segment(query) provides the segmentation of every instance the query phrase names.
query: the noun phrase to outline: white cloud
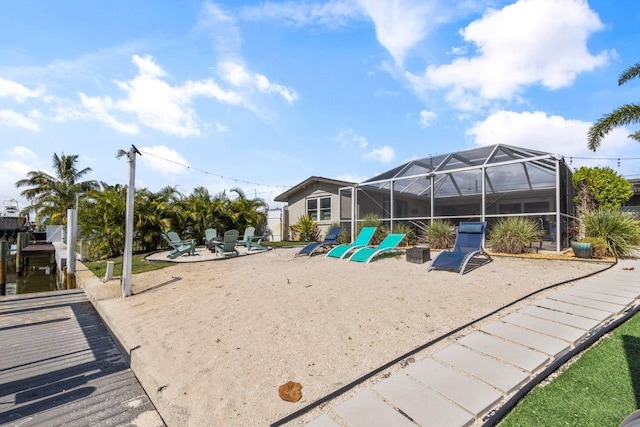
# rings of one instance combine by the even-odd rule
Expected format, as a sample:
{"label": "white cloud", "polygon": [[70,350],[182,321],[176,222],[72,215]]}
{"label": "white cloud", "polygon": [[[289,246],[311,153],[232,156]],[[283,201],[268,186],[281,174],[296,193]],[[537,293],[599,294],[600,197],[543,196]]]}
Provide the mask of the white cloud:
{"label": "white cloud", "polygon": [[199,30],[207,33],[213,38],[216,49],[222,56],[235,58],[239,55],[242,38],[239,29],[236,24],[235,19],[232,15],[220,6],[207,1],[201,10],[197,27]]}
{"label": "white cloud", "polygon": [[16,159],[28,160],[32,160],[36,158],[36,153],[26,147],[20,146],[16,146],[11,149],[7,150],[7,154],[8,154],[10,158]]}
{"label": "white cloud", "polygon": [[364,17],[361,9],[356,2],[347,0],[331,0],[325,3],[288,1],[284,2],[266,2],[256,6],[250,6],[243,8],[241,15],[245,20],[258,21],[271,20],[281,22],[287,25],[296,26],[325,26],[331,28],[335,28],[343,26],[352,20],[362,19]]}
{"label": "white cloud", "polygon": [[32,90],[23,85],[20,84],[13,81],[7,80],[0,77],[0,98],[5,97],[11,98],[17,102],[23,103],[26,99],[31,98],[36,98],[41,97],[44,93],[44,89],[40,88]]}
{"label": "white cloud", "polygon": [[3,156],[3,179],[0,180],[0,193],[6,199],[15,199],[19,201],[21,209],[28,204],[19,194],[25,189],[15,187],[15,183],[19,180],[24,179],[29,171],[38,170],[48,171],[44,168],[45,162],[38,158],[37,154],[29,148],[22,146],[15,146],[4,151]]}
{"label": "white cloud", "polygon": [[271,82],[266,76],[247,70],[245,66],[237,62],[229,60],[218,63],[217,69],[218,73],[222,79],[236,88],[250,91],[256,91],[264,93],[274,93],[279,95],[291,104],[296,100],[298,96],[295,91],[279,84]]}
{"label": "white cloud", "polygon": [[[484,120],[476,123],[467,131],[467,135],[473,136],[476,144],[484,146],[499,143],[528,148],[545,152],[560,154],[566,157],[594,157],[593,153],[587,148],[587,132],[592,123],[576,120],[572,120],[556,115],[548,115],[544,112],[539,111],[531,112],[516,112],[503,110],[492,114]],[[622,149],[636,143],[626,138],[630,131],[624,128],[617,128],[607,136],[598,153],[598,157],[616,157]]]}
{"label": "white cloud", "polygon": [[434,112],[426,110],[422,110],[419,114],[419,124],[424,127],[426,127],[430,125],[432,121],[436,118],[436,114]]}
{"label": "white cloud", "polygon": [[376,148],[364,154],[363,158],[377,161],[383,163],[387,163],[392,161],[395,157],[395,152],[393,148],[388,146],[381,146],[383,147]]}
{"label": "white cloud", "polygon": [[468,110],[486,105],[486,101],[500,99],[509,100],[525,86],[539,84],[550,90],[568,86],[572,84],[578,73],[592,70],[608,62],[609,53],[605,51],[593,56],[588,50],[586,42],[591,34],[604,28],[598,16],[584,0],[520,0],[499,10],[490,10],[480,19],[473,22],[460,32],[465,42],[476,47],[477,57],[458,57],[449,64],[438,66],[430,65],[422,77],[406,74],[417,90],[448,88],[447,100],[458,108]]}
{"label": "white cloud", "polygon": [[290,105],[296,100],[298,96],[296,92],[279,84],[270,82],[267,77],[260,74],[256,74],[256,85],[257,89],[263,92],[268,93],[274,93],[282,96]]}
{"label": "white cloud", "polygon": [[39,131],[40,127],[36,120],[42,117],[38,110],[33,110],[26,115],[12,110],[0,110],[0,125],[23,128],[24,129],[35,131]]}
{"label": "white cloud", "polygon": [[130,121],[132,114],[140,124],[159,130],[164,133],[184,137],[200,135],[200,131],[195,110],[190,106],[194,98],[201,96],[216,99],[221,102],[234,105],[240,104],[243,100],[237,93],[223,89],[211,79],[198,81],[187,81],[183,86],[173,86],[163,79],[166,73],[150,56],[142,57],[134,54],[132,61],[138,68],[139,74],[129,81],[115,81],[116,85],[126,93],[127,97],[119,100],[113,100],[109,97],[90,97],[84,94],[79,94],[82,103],[88,114],[95,119],[100,121],[120,132],[135,134],[139,133],[138,125],[126,122],[120,116],[128,117]]}
{"label": "white cloud", "polygon": [[142,154],[139,158],[141,161],[151,169],[164,175],[174,175],[188,171],[189,162],[176,151],[164,145],[160,145],[158,146],[144,147],[138,148]]}
{"label": "white cloud", "polygon": [[386,1],[372,0],[357,0],[374,22],[377,38],[380,44],[387,49],[397,64],[402,64],[408,50],[426,37],[430,25],[434,24],[435,2],[420,0],[390,0]]}
{"label": "white cloud", "polygon": [[[79,96],[82,104],[86,110],[85,117],[92,117],[119,132],[134,135],[139,134],[140,128],[135,124],[122,123],[110,114],[108,110],[115,108],[114,102],[108,97],[87,97],[84,93],[80,93]],[[59,109],[59,120],[63,117],[74,117],[74,112],[77,110],[67,110],[69,114],[65,116]]]}
{"label": "white cloud", "polygon": [[345,148],[354,144],[359,147],[364,149],[368,146],[368,142],[365,137],[357,134],[351,129],[347,129],[345,130],[341,130],[334,138],[334,140],[340,143],[342,148]]}

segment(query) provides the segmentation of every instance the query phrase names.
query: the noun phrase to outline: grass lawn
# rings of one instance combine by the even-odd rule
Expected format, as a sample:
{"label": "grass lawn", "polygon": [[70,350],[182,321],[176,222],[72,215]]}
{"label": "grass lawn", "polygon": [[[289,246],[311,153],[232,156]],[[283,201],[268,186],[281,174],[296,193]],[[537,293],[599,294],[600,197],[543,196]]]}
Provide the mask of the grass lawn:
{"label": "grass lawn", "polygon": [[640,407],[640,312],[586,352],[560,376],[546,385],[535,387],[500,424],[501,427],[518,426],[571,426],[616,427],[631,413]]}
{"label": "grass lawn", "polygon": [[[167,267],[176,264],[169,262],[156,262],[158,261],[151,262],[144,259],[147,254],[134,254],[132,261],[132,274],[155,270]],[[106,271],[107,261],[114,261],[114,276],[122,276],[122,257],[118,257],[113,259],[90,262],[86,262],[83,264],[92,271],[96,277],[104,277]]]}
{"label": "grass lawn", "polygon": [[279,248],[283,247],[304,246],[312,242],[292,241],[277,241],[279,242],[271,241],[262,241],[261,244],[268,247]]}

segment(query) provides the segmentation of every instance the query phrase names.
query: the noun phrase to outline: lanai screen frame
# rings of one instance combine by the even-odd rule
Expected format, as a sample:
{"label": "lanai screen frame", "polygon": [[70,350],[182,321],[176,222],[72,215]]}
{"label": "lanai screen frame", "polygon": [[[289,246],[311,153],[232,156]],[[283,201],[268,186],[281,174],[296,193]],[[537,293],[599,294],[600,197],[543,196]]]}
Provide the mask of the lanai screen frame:
{"label": "lanai screen frame", "polygon": [[[514,216],[524,216],[536,218],[544,223],[543,218],[551,218],[546,237],[555,242],[555,250],[559,252],[568,245],[572,236],[570,225],[576,220],[571,177],[572,173],[563,156],[501,144],[497,144],[411,161],[363,182],[339,189],[341,222],[350,223],[352,240],[355,236],[358,222],[362,221],[361,214],[367,202],[372,202],[375,194],[377,208],[383,212],[383,222],[393,229],[394,222],[421,221],[433,221],[437,219],[448,219],[455,222],[467,220],[490,221],[500,218]],[[414,190],[420,181],[429,192],[428,207],[423,206],[428,214],[419,216],[403,216],[394,199],[405,193],[398,191],[397,187],[403,187],[403,191],[414,184]],[[464,213],[460,215],[443,214],[437,210],[448,206],[440,191],[452,193],[450,200],[474,202],[479,211],[472,214]],[[500,170],[519,169],[521,164],[522,174],[517,177],[523,179],[527,188],[508,188],[508,183],[492,182],[491,173],[498,174]],[[500,212],[500,201],[502,197],[514,197],[522,203],[522,212],[516,213]],[[532,200],[552,200],[547,211],[525,212],[527,195]],[[457,184],[454,175],[480,178],[466,188]],[[414,168],[426,170],[420,173],[411,173]],[[541,178],[544,182],[532,182]],[[506,184],[499,192],[498,187]]]}

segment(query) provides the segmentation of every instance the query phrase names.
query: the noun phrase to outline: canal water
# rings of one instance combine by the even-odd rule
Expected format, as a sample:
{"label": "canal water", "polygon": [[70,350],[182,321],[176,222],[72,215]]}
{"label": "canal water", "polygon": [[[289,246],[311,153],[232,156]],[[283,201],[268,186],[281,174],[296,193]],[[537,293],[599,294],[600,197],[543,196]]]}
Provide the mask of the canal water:
{"label": "canal water", "polygon": [[57,285],[57,277],[55,269],[55,261],[51,264],[49,255],[41,256],[29,256],[28,262],[25,266],[21,275],[16,275],[16,259],[15,252],[11,251],[11,254],[8,259],[7,283],[4,285],[0,284],[0,295],[11,295],[51,291],[62,289],[62,287]]}

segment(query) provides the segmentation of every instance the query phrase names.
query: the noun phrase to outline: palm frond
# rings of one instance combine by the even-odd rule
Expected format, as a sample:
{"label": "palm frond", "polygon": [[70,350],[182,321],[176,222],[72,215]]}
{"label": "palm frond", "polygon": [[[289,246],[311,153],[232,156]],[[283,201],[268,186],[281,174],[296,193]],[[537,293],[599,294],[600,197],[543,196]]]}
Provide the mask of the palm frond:
{"label": "palm frond", "polygon": [[640,63],[636,63],[636,64],[630,67],[622,73],[619,77],[618,81],[618,85],[621,85],[627,82],[632,79],[640,76]]}
{"label": "palm frond", "polygon": [[610,113],[603,116],[591,126],[588,132],[588,148],[594,151],[599,147],[606,134],[615,128],[621,126],[640,123],[640,104],[626,104]]}

